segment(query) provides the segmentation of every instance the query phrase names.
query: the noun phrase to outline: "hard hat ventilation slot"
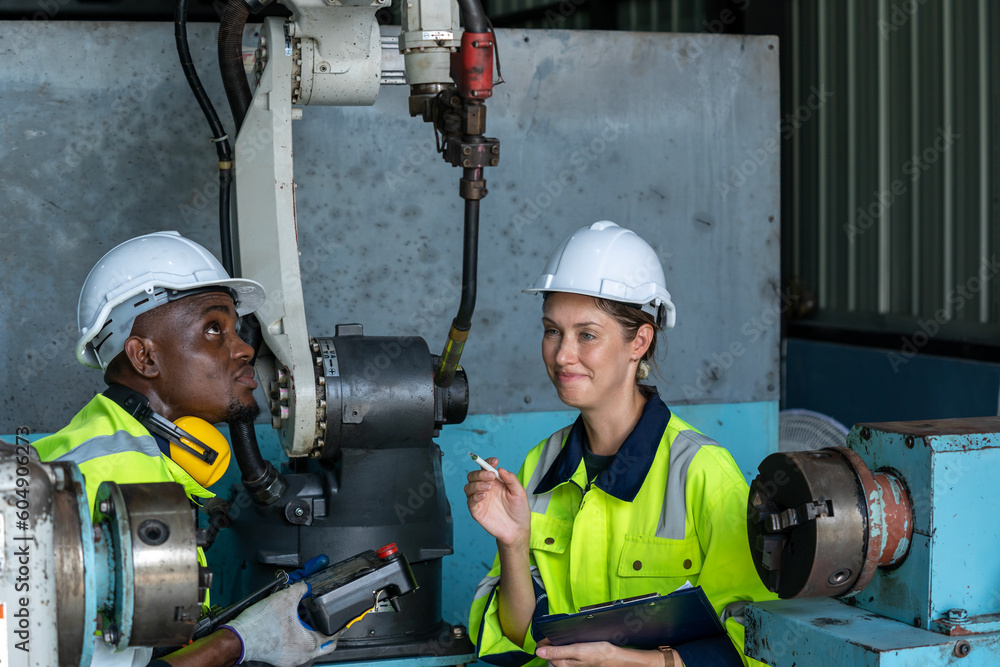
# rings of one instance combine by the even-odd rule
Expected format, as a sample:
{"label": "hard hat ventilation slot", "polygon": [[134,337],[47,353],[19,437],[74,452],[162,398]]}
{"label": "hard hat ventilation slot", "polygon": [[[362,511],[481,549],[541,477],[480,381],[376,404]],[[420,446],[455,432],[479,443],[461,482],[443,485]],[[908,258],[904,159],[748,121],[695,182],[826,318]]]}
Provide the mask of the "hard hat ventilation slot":
{"label": "hard hat ventilation slot", "polygon": [[99,353],[101,346],[110,339],[113,334],[113,331],[109,332],[102,339],[98,341],[97,339],[112,322],[110,318],[105,325],[94,339],[93,338],[92,344],[95,354]]}

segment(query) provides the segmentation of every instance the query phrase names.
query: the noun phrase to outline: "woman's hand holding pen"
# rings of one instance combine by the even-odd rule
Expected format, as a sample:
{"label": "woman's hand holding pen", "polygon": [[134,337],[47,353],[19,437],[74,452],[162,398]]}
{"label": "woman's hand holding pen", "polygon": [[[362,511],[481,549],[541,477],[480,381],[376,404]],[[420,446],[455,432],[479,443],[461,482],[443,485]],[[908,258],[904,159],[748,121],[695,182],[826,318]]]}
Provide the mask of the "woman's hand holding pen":
{"label": "woman's hand holding pen", "polygon": [[484,470],[476,470],[469,473],[465,491],[470,512],[475,520],[504,546],[526,546],[530,533],[530,511],[528,506],[526,492],[515,474],[498,466],[498,458],[492,457],[485,460],[497,470],[497,474]]}

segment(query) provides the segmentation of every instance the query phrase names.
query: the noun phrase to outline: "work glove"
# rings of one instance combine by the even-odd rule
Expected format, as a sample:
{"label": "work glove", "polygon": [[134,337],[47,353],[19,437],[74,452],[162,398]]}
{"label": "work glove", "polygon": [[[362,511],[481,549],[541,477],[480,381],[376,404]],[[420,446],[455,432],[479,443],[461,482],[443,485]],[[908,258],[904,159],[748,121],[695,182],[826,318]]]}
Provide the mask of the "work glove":
{"label": "work glove", "polygon": [[337,644],[337,636],[329,637],[306,626],[300,619],[298,613],[298,603],[312,590],[308,583],[300,581],[254,604],[227,625],[220,626],[235,633],[241,642],[242,652],[237,664],[252,661],[264,662],[279,667],[296,667],[333,651]]}

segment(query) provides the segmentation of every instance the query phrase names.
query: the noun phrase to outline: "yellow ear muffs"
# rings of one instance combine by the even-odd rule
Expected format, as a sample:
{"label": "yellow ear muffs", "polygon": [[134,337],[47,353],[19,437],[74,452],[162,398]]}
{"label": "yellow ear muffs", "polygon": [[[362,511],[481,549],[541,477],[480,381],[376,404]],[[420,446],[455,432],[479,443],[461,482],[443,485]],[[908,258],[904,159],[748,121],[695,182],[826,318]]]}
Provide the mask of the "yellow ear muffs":
{"label": "yellow ear muffs", "polygon": [[213,425],[198,417],[188,416],[176,419],[174,423],[182,432],[191,436],[195,441],[181,435],[181,440],[184,445],[200,453],[204,452],[204,446],[218,453],[210,464],[187,449],[180,447],[173,442],[170,443],[170,458],[183,468],[200,484],[205,487],[211,486],[223,476],[228,468],[231,456],[231,451],[228,441]]}

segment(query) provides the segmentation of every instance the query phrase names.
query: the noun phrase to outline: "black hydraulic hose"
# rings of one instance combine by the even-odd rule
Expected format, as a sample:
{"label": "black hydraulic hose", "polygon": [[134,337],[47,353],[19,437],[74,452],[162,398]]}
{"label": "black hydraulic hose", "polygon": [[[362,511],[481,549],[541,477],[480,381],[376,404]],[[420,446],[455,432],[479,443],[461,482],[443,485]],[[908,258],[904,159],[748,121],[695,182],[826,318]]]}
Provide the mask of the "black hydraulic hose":
{"label": "black hydraulic hose", "polygon": [[242,54],[242,38],[245,25],[250,13],[249,7],[241,0],[229,0],[220,11],[220,24],[218,36],[218,57],[221,74],[237,132],[241,126],[252,101],[252,95],[245,72]]}
{"label": "black hydraulic hose", "polygon": [[454,320],[454,325],[458,328],[465,330],[470,329],[473,312],[475,308],[477,295],[477,270],[480,200],[465,200],[465,208],[462,290],[459,311]]}
{"label": "black hydraulic hose", "polygon": [[231,232],[231,197],[232,169],[230,168],[220,169],[219,177],[220,189],[219,213],[220,240],[222,252],[222,264],[228,275],[234,276],[234,267],[233,246]]}
{"label": "black hydraulic hose", "polygon": [[[234,454],[244,482],[259,482],[268,472],[268,467],[260,452],[252,422],[234,422],[229,425]],[[244,316],[240,333],[244,341],[253,348],[253,356],[251,363],[255,362],[263,340],[259,321],[254,314]]]}
{"label": "black hydraulic hose", "polygon": [[175,13],[175,40],[180,62],[190,87],[210,126],[218,155],[220,190],[220,235],[222,255],[222,263],[229,275],[233,275],[233,260],[229,200],[230,186],[232,178],[232,150],[228,137],[211,101],[202,84],[194,66],[189,47],[186,26],[188,0],[178,0]]}
{"label": "black hydraulic hose", "polygon": [[260,323],[255,314],[251,314],[243,317],[243,328],[241,332],[244,341],[253,348],[253,357],[250,363],[255,363],[258,354],[263,341]]}
{"label": "black hydraulic hose", "polygon": [[[479,198],[466,198],[463,255],[463,273],[461,297],[459,311],[453,320],[446,343],[435,371],[434,381],[437,386],[445,388],[450,387],[453,382],[469,332],[476,301],[477,291],[478,240],[479,230]],[[482,167],[463,169],[463,182],[480,182],[482,178]]]}
{"label": "black hydraulic hose", "polygon": [[253,422],[234,422],[229,424],[234,455],[241,473],[244,484],[261,481],[268,472],[268,465],[260,453]]}
{"label": "black hydraulic hose", "polygon": [[479,0],[459,0],[463,27],[466,32],[477,33],[484,33],[489,32],[489,23],[481,4]]}
{"label": "black hydraulic hose", "polygon": [[210,99],[203,87],[193,64],[188,43],[186,27],[186,19],[188,0],[178,0],[175,15],[175,39],[179,57],[189,84],[196,98],[210,125],[216,145],[220,161],[232,160],[232,152],[226,133]]}

